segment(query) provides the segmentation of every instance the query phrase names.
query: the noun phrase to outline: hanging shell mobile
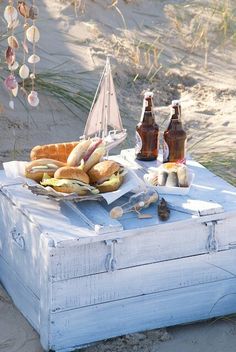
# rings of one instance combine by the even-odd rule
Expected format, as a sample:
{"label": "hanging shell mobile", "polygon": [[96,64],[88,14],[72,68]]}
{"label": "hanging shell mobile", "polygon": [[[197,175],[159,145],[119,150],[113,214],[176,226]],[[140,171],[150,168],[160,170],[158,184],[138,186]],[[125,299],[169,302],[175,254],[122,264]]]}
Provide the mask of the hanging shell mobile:
{"label": "hanging shell mobile", "polygon": [[[8,0],[8,4],[5,8],[4,13],[4,19],[6,20],[8,29],[11,33],[7,39],[7,48],[5,52],[5,57],[10,73],[5,79],[4,84],[10,95],[10,100],[9,104],[10,108],[14,109],[14,104],[12,97],[17,97],[19,86],[14,72],[19,68],[19,77],[23,80],[21,89],[23,93],[27,93],[24,86],[24,80],[30,77],[31,81],[31,91],[28,95],[27,99],[29,104],[35,108],[39,103],[38,93],[35,90],[35,82],[36,74],[35,65],[40,61],[40,57],[36,53],[36,44],[40,38],[40,33],[35,24],[35,20],[37,19],[39,12],[38,8],[35,4],[35,0],[32,1],[32,5],[28,5],[25,1]],[[20,66],[16,59],[16,51],[20,46],[19,42],[14,33],[15,29],[19,23],[18,16],[18,12],[24,19],[23,27],[24,31],[24,37],[22,42],[21,42],[23,50],[23,61]],[[26,56],[29,52],[27,41],[32,44],[32,54],[27,58]],[[30,69],[25,61],[32,65],[32,71],[30,74]],[[14,6],[16,1],[16,7]],[[32,21],[32,24],[29,22]]]}
{"label": "hanging shell mobile", "polygon": [[[32,6],[28,7],[27,8],[25,2],[21,1],[21,5],[23,5],[29,19],[33,21],[33,25],[27,28],[26,27],[25,25],[25,37],[28,41],[28,42],[32,43],[33,48],[33,52],[28,59],[28,63],[32,65],[33,67],[31,75],[30,73],[30,78],[32,83],[31,87],[32,86],[30,94],[28,96],[28,102],[31,106],[35,107],[38,106],[39,102],[38,94],[35,90],[36,67],[36,64],[40,61],[40,57],[36,54],[36,43],[39,41],[40,37],[40,33],[38,28],[36,27],[35,22],[39,12],[37,7],[35,5],[35,0],[33,0],[33,2]],[[25,46],[29,47],[26,45],[26,40],[24,40],[25,45],[24,49],[26,53]],[[23,71],[27,71],[26,67],[24,67]]]}
{"label": "hanging shell mobile", "polygon": [[7,42],[8,46],[5,52],[5,59],[9,69],[10,73],[6,78],[4,82],[5,87],[8,91],[10,96],[10,100],[9,104],[10,108],[14,109],[14,104],[12,100],[12,97],[17,95],[18,91],[18,83],[15,76],[15,71],[19,67],[19,63],[16,60],[16,55],[15,51],[19,48],[19,43],[17,39],[14,35],[14,31],[18,23],[18,14],[17,10],[14,6],[14,0],[8,0],[8,4],[5,8],[4,13],[4,18],[7,23],[7,27],[10,32],[10,36],[8,37]]}

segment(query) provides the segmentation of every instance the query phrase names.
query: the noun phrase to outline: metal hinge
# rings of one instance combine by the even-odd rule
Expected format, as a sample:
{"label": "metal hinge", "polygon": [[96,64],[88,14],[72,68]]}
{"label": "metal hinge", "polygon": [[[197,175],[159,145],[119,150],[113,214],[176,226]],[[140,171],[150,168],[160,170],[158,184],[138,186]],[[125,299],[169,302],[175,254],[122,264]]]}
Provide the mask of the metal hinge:
{"label": "metal hinge", "polygon": [[117,262],[115,256],[115,245],[122,242],[122,239],[118,238],[116,239],[105,240],[105,244],[110,248],[110,252],[107,255],[105,264],[107,272],[108,271],[112,271],[116,270],[116,266]]}
{"label": "metal hinge", "polygon": [[218,250],[218,242],[216,236],[216,225],[223,222],[222,220],[211,220],[213,221],[204,222],[205,226],[207,226],[209,229],[209,234],[207,240],[206,248],[209,253],[217,252]]}

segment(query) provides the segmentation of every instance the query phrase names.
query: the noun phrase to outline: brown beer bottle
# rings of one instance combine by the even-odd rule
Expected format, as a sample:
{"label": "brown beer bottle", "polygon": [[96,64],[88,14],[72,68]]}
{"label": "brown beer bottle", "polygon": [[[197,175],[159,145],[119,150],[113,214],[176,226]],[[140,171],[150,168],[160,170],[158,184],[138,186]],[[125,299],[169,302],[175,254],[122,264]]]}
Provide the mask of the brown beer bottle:
{"label": "brown beer bottle", "polygon": [[140,160],[147,161],[155,160],[158,155],[159,127],[155,121],[155,117],[153,109],[153,93],[149,91],[144,93],[143,107],[140,121],[136,127],[136,143],[135,150],[136,158]]}
{"label": "brown beer bottle", "polygon": [[181,106],[179,100],[173,100],[171,108],[172,111],[170,121],[168,126],[164,133],[163,138],[163,163],[168,162],[177,162],[186,163],[186,137],[187,139],[186,133],[183,128],[181,120]]}

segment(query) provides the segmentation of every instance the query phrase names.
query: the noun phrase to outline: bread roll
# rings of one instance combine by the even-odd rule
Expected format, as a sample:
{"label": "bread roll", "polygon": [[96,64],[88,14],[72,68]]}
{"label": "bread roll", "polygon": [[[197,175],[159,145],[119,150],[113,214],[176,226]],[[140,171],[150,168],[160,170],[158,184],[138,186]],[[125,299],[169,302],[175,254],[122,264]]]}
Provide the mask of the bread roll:
{"label": "bread roll", "polygon": [[25,170],[25,176],[28,178],[35,180],[36,182],[40,182],[43,178],[43,174],[46,173],[51,177],[53,177],[57,169],[62,167],[66,165],[63,163],[57,160],[51,159],[39,159],[30,162],[26,165]]}
{"label": "bread roll", "polygon": [[120,170],[120,164],[114,161],[110,160],[105,160],[99,163],[98,163],[91,168],[88,173],[90,180],[91,184],[93,184],[100,181],[104,179],[109,179],[112,175]]}
{"label": "bread roll", "polygon": [[54,177],[54,178],[61,179],[72,179],[81,181],[87,184],[89,184],[89,177],[85,172],[81,170],[76,167],[71,167],[65,166],[60,168],[55,172]]}
{"label": "bread roll", "polygon": [[87,172],[95,165],[100,162],[101,158],[106,154],[106,150],[104,145],[103,144],[98,146],[85,163],[83,169],[86,173]]}
{"label": "bread roll", "polygon": [[35,160],[43,158],[48,158],[57,160],[66,163],[68,157],[71,152],[74,148],[76,146],[81,142],[79,141],[72,141],[74,142],[59,143],[35,146],[31,151],[30,156],[31,160]]}
{"label": "bread roll", "polygon": [[88,173],[90,179],[90,183],[95,185],[98,190],[103,193],[106,192],[111,192],[117,190],[123,182],[124,178],[123,173],[124,175],[124,171],[122,166],[117,162],[110,160],[105,160],[93,166],[88,172]]}
{"label": "bread roll", "polygon": [[84,155],[92,142],[91,140],[83,140],[76,146],[75,146],[69,155],[67,159],[67,165],[72,166],[79,166],[80,163]]}
{"label": "bread roll", "polygon": [[82,196],[86,195],[88,192],[87,190],[83,189],[81,189],[81,186],[77,184],[69,183],[71,184],[65,184],[62,186],[53,186],[53,189],[58,192],[64,193],[68,193],[68,194],[72,193],[76,193],[77,195]]}

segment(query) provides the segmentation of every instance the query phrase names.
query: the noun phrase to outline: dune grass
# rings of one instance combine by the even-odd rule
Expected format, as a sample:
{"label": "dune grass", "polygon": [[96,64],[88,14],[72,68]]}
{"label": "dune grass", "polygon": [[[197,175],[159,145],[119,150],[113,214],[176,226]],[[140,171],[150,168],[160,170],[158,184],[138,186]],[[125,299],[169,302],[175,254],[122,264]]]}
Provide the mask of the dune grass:
{"label": "dune grass", "polygon": [[236,150],[235,150],[228,153],[222,153],[218,152],[207,154],[198,155],[197,157],[198,161],[214,173],[228,182],[233,185],[236,186]]}
{"label": "dune grass", "polygon": [[204,54],[204,67],[207,69],[210,51],[211,52],[218,48],[225,49],[226,45],[235,44],[236,40],[236,5],[235,1],[229,0],[194,0],[196,1],[191,1],[186,4],[186,2],[182,2],[168,6],[166,12],[175,31],[181,41],[182,45],[191,53],[201,51],[203,50]]}

